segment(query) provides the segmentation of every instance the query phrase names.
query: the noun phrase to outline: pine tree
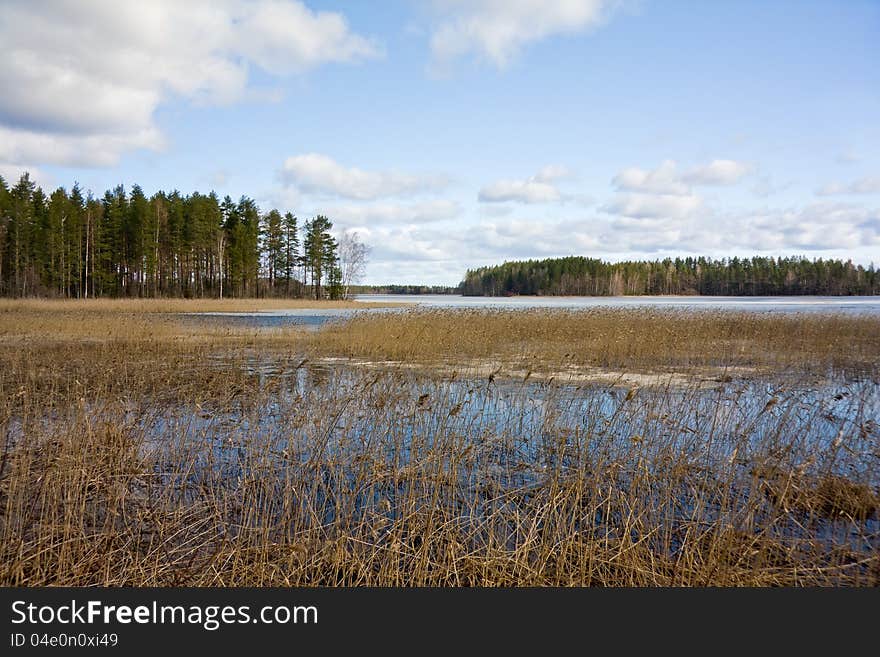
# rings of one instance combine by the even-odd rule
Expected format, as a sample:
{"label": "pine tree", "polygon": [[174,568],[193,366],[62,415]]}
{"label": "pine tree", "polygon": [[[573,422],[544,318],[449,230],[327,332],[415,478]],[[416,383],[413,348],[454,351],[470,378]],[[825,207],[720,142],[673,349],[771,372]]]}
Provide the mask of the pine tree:
{"label": "pine tree", "polygon": [[279,272],[283,272],[286,268],[285,255],[285,242],[282,215],[274,209],[265,215],[261,232],[262,248],[265,256],[266,270],[270,293],[274,295],[276,282]]}
{"label": "pine tree", "polygon": [[283,220],[284,248],[284,265],[283,269],[286,286],[286,296],[292,296],[292,285],[296,266],[299,260],[299,242],[297,230],[297,218],[290,212],[286,212]]}
{"label": "pine tree", "polygon": [[8,235],[9,260],[11,264],[12,288],[14,296],[26,296],[28,292],[27,279],[27,273],[30,263],[29,255],[33,244],[33,193],[36,185],[31,181],[28,173],[24,173],[16,186],[12,188],[10,195],[10,207]]}
{"label": "pine tree", "polygon": [[331,234],[332,224],[328,218],[323,215],[319,215],[305,224],[305,236],[303,244],[303,257],[310,274],[314,298],[319,299],[323,298],[322,284],[324,277],[330,275],[333,267],[337,265],[336,248],[336,243]]}

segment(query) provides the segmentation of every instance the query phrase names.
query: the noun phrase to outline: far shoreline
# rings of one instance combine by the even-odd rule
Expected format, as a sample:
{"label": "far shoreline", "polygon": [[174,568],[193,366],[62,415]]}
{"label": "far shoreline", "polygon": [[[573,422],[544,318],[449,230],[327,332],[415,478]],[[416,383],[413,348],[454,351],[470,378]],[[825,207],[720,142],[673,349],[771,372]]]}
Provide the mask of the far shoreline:
{"label": "far shoreline", "polygon": [[783,294],[775,295],[710,295],[688,294],[606,295],[530,295],[526,294],[504,295],[476,295],[433,293],[418,294],[414,293],[356,293],[353,298],[374,297],[442,297],[476,299],[600,299],[637,299],[670,298],[693,299],[758,299],[762,298],[773,299],[795,299],[799,298],[808,299],[821,299],[825,298],[842,299],[880,299],[880,294],[872,295],[787,295]]}
{"label": "far shoreline", "polygon": [[278,310],[322,310],[408,307],[414,304],[403,302],[377,302],[353,300],[322,300],[294,298],[240,298],[218,299],[176,298],[88,298],[73,299],[29,297],[25,298],[0,298],[0,312],[24,310],[52,312],[65,311],[122,312],[141,313],[163,313],[256,312]]}

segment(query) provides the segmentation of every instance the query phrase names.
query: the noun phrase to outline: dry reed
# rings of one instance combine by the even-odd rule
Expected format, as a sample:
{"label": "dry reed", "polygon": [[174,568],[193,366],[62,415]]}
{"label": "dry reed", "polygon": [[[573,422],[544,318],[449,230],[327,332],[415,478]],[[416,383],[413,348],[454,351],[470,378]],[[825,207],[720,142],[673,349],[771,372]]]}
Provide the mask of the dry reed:
{"label": "dry reed", "polygon": [[[796,322],[779,318],[719,317],[545,314],[389,314],[311,332],[216,329],[128,313],[41,313],[29,310],[0,316],[0,428],[5,438],[0,464],[0,585],[234,586],[303,585],[653,586],[879,585],[880,571],[877,468],[880,451],[878,385],[863,373],[876,366],[877,338],[869,320],[817,317]],[[537,354],[548,362],[574,358],[580,362],[656,367],[724,362],[805,366],[809,348],[816,363],[847,370],[823,387],[781,382],[768,374],[707,389],[696,386],[660,386],[638,390],[602,385],[491,379],[475,371],[433,376],[407,370],[312,366],[306,359],[334,352],[383,359],[479,359],[491,354],[515,358]],[[748,348],[708,354],[702,350],[734,337]],[[66,338],[48,342],[53,330]]]}
{"label": "dry reed", "polygon": [[444,310],[362,314],[347,323],[330,326],[309,338],[316,352],[354,358],[411,363],[496,361],[526,369],[558,369],[568,365],[680,372],[699,367],[764,369],[778,371],[790,368],[824,374],[831,370],[874,371],[880,361],[880,317],[820,314],[758,313],[603,308],[586,311],[550,310]]}

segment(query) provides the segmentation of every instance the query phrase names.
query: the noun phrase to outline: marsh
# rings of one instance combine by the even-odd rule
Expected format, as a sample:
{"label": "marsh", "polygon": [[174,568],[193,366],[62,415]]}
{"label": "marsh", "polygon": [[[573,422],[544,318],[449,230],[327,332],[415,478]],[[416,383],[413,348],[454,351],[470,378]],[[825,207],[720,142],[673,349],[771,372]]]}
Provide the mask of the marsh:
{"label": "marsh", "polygon": [[354,314],[315,328],[198,322],[162,307],[151,313],[122,305],[61,307],[6,301],[0,321],[0,417],[5,437],[0,477],[2,580],[5,585],[489,585],[876,585],[880,576],[880,385],[880,319],[872,314],[766,313],[647,308],[533,309],[528,310],[419,308]]}

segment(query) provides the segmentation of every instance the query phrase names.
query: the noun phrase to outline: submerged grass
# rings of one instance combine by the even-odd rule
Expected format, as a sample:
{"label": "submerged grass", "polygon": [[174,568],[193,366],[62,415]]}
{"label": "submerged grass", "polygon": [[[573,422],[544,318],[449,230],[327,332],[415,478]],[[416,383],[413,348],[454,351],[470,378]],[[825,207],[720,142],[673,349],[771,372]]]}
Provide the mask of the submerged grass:
{"label": "submerged grass", "polygon": [[[880,585],[880,396],[876,380],[877,320],[827,317],[786,318],[646,312],[400,313],[360,318],[315,332],[204,328],[163,316],[116,311],[48,311],[18,307],[0,316],[0,582],[12,586],[65,585],[227,586],[310,585],[651,586]],[[567,363],[673,370],[709,365],[765,367],[761,374],[722,381],[714,389],[682,384],[630,389],[584,381],[576,384],[488,376],[477,366],[438,371],[312,366],[323,355],[429,363],[531,360],[551,368]],[[833,380],[778,378],[772,367],[807,373],[833,367]],[[723,352],[718,345],[735,338],[739,346]]]}

